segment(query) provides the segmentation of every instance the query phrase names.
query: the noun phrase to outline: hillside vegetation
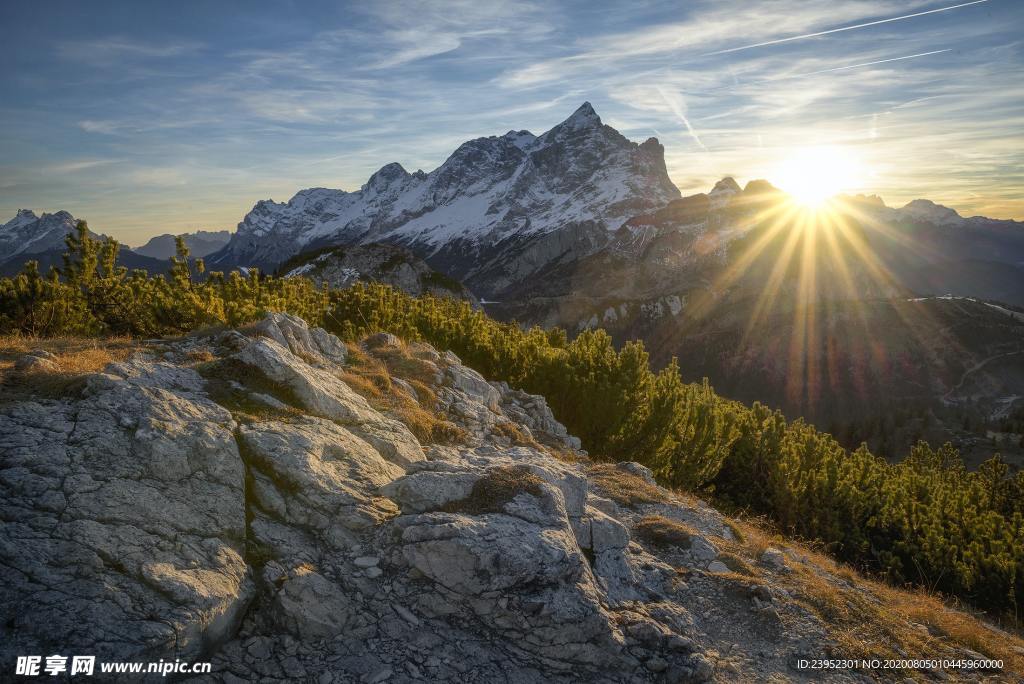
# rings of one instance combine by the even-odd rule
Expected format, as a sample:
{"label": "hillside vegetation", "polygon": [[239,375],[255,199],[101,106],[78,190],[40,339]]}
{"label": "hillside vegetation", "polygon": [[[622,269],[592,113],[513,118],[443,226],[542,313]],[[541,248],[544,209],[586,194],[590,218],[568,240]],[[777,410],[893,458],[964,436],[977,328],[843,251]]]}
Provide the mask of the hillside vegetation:
{"label": "hillside vegetation", "polygon": [[686,384],[674,363],[654,374],[642,343],[630,342],[617,351],[604,331],[587,331],[571,342],[562,330],[523,329],[493,321],[467,303],[434,297],[414,298],[382,285],[358,285],[341,291],[319,289],[300,278],[278,280],[253,272],[249,275],[211,273],[201,282],[194,279],[183,243],[167,278],[118,267],[116,241],[95,242],[82,222],[76,235],[69,236],[65,265],[44,277],[31,261],[17,277],[0,280],[0,332],[47,336],[111,334],[149,337],[184,333],[206,327],[244,324],[271,310],[288,311],[350,340],[381,330],[451,350],[483,375],[546,397],[556,416],[599,459],[639,461],[653,469],[662,484],[702,492],[725,507],[767,517],[785,534],[821,541],[832,555],[899,584],[909,583],[953,595],[990,612],[1018,620],[1024,591],[1024,475],[1013,476],[998,457],[969,473],[953,448],[919,444],[898,464],[889,464],[863,448],[848,452],[829,435],[756,403],[749,407],[718,397],[707,383]]}

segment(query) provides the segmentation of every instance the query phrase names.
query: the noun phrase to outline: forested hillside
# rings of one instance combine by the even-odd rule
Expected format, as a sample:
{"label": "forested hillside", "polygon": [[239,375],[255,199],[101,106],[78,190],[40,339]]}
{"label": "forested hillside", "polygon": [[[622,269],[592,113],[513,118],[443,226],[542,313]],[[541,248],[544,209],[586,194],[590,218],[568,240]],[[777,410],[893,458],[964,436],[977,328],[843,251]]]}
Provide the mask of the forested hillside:
{"label": "forested hillside", "polygon": [[275,279],[253,272],[249,275],[212,273],[200,283],[194,277],[183,242],[167,277],[128,270],[116,264],[117,243],[93,240],[83,222],[69,239],[64,266],[44,276],[32,262],[17,277],[0,280],[0,332],[42,336],[121,334],[142,337],[177,335],[212,326],[241,325],[273,310],[292,312],[349,340],[380,330],[450,349],[485,376],[546,397],[556,416],[596,459],[637,460],[653,469],[663,484],[705,493],[724,507],[767,516],[786,534],[822,541],[833,555],[900,584],[912,583],[953,595],[994,613],[1018,620],[1024,591],[1024,475],[1015,475],[996,457],[974,472],[967,472],[954,449],[920,444],[900,462],[892,465],[863,448],[850,452],[829,435],[757,403],[747,406],[718,397],[707,383],[686,384],[674,363],[654,374],[642,343],[630,342],[617,351],[604,331],[586,331],[570,343],[562,330],[523,329],[494,321],[465,302],[429,297],[415,299],[383,285],[360,285],[341,291],[318,289],[303,278]]}

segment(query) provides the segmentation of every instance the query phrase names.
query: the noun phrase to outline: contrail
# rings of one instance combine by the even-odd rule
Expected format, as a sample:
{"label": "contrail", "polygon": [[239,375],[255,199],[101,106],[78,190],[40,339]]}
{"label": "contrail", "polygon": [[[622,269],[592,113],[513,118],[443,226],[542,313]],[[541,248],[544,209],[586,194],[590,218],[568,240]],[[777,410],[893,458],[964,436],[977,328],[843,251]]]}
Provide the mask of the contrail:
{"label": "contrail", "polygon": [[918,17],[926,15],[948,11],[968,6],[988,2],[988,0],[972,0],[972,1],[950,6],[915,13],[901,16],[827,30],[763,42],[701,54],[701,56],[710,56],[735,52],[754,48],[767,46],[847,31]]}
{"label": "contrail", "polygon": [[953,49],[942,49],[938,50],[898,57],[842,66],[803,73],[784,76],[772,79],[765,79],[770,81],[814,75],[868,66],[916,58],[948,52]]}
{"label": "contrail", "polygon": [[662,86],[657,86],[657,90],[667,104],[673,111],[685,126],[689,134],[701,149],[706,151],[707,149],[690,123],[685,114],[685,104],[681,96],[675,93],[668,93]]}

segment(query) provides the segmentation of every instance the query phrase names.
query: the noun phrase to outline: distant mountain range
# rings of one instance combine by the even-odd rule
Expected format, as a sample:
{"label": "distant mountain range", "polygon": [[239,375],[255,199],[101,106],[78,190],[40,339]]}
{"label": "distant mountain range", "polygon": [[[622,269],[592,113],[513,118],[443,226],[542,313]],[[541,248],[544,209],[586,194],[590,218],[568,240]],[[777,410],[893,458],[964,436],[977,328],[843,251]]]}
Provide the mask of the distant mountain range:
{"label": "distant mountain range", "polygon": [[[66,250],[65,236],[74,230],[78,220],[66,211],[36,215],[33,210],[21,209],[13,219],[0,227],[0,275],[11,275],[19,271],[27,260],[39,261],[40,269],[44,273],[52,266],[62,265],[62,256]],[[163,234],[152,238],[144,245],[133,250],[122,245],[119,252],[119,262],[130,269],[144,269],[152,273],[164,272],[169,268],[168,259],[175,254],[175,235]],[[216,231],[200,231],[182,234],[193,258],[202,258],[227,244],[231,236],[230,230]],[[105,239],[106,235],[91,233],[97,239]]]}
{"label": "distant mountain range", "polygon": [[[777,193],[766,181],[753,181],[744,188],[726,178],[709,193],[682,198],[666,173],[663,148],[655,137],[637,145],[603,123],[589,103],[585,103],[566,120],[538,137],[524,130],[465,142],[435,171],[409,173],[397,163],[385,165],[357,192],[317,188],[301,191],[286,203],[260,201],[246,216],[227,245],[207,258],[212,268],[257,267],[272,271],[291,255],[324,246],[385,242],[405,246],[438,270],[461,281],[486,299],[528,304],[531,287],[550,288],[538,282],[539,275],[577,270],[590,260],[632,251],[643,261],[643,247],[657,241],[659,248],[700,234],[702,249],[713,243],[722,248],[743,235]],[[847,206],[857,206],[855,222],[873,229],[881,255],[893,269],[895,284],[913,293],[973,295],[1024,305],[1024,227],[1020,222],[960,217],[954,210],[920,199],[899,209],[886,207],[876,196],[847,199]]]}
{"label": "distant mountain range", "polygon": [[20,260],[24,261],[34,255],[63,248],[65,236],[74,230],[77,221],[68,211],[61,211],[51,214],[47,213],[37,216],[33,210],[20,209],[15,217],[0,227],[0,261]]}
{"label": "distant mountain range", "polygon": [[[75,229],[78,220],[66,211],[37,215],[31,210],[22,209],[18,211],[15,217],[0,227],[0,275],[7,276],[17,273],[28,260],[38,261],[41,272],[45,273],[53,266],[60,266],[65,250],[65,236]],[[168,263],[164,260],[158,260],[135,252],[122,246],[119,252],[119,263],[131,269],[144,269],[152,273],[167,271]],[[104,239],[105,235],[92,233],[95,238]]]}
{"label": "distant mountain range", "polygon": [[[227,230],[215,231],[200,231],[181,234],[193,258],[203,258],[223,247],[228,243],[231,237],[231,232]],[[168,233],[152,237],[147,243],[134,249],[135,253],[152,258],[165,260],[176,254],[176,235]]]}
{"label": "distant mountain range", "polygon": [[[766,181],[752,181],[743,189],[731,178],[722,179],[709,193],[682,197],[667,175],[662,145],[654,138],[635,144],[604,123],[587,102],[566,120],[539,136],[521,130],[465,142],[435,171],[407,173],[397,162],[384,166],[357,192],[317,188],[300,191],[289,202],[259,201],[232,233],[205,231],[184,235],[194,257],[206,257],[211,270],[255,266],[271,272],[294,255],[327,246],[351,246],[383,242],[404,246],[439,271],[462,282],[487,299],[501,301],[539,321],[536,299],[570,295],[598,300],[672,295],[714,276],[726,254],[755,230],[765,207],[779,201],[779,193]],[[887,208],[878,197],[846,198],[844,214],[889,275],[887,292],[974,296],[1024,305],[1024,224],[981,217],[961,218],[953,209],[918,199],[901,208]],[[75,225],[67,211],[40,216],[24,209],[0,230],[0,264],[63,249],[63,235]],[[137,256],[164,260],[173,254],[174,235],[165,234],[132,251]],[[593,272],[601,287],[590,287],[579,274]],[[619,275],[632,283],[625,289],[609,285]],[[573,327],[579,322],[558,314],[556,321]],[[871,284],[873,296],[882,293],[877,282]]]}

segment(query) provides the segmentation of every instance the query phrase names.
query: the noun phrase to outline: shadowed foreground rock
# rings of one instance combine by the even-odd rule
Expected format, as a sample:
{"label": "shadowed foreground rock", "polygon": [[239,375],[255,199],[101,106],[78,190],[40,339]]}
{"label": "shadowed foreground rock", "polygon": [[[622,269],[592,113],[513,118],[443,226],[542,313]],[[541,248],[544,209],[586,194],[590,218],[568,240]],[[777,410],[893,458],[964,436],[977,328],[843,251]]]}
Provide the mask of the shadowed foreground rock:
{"label": "shadowed foreground rock", "polygon": [[[408,347],[442,417],[459,427],[449,444],[421,444],[399,416],[383,413],[345,381],[346,346],[323,330],[309,330],[302,320],[274,313],[248,338],[236,332],[157,343],[89,378],[83,391],[67,398],[0,403],[0,663],[6,668],[19,654],[94,654],[105,660],[213,660],[214,673],[197,681],[411,682],[688,681],[803,678],[792,666],[796,658],[827,654],[834,645],[821,621],[778,589],[746,580],[718,549],[734,539],[722,516],[700,503],[680,500],[652,484],[650,471],[636,463],[602,466],[600,482],[575,439],[555,420],[543,399],[487,381],[453,356],[419,344]],[[770,547],[761,557],[762,578],[791,573],[789,553]],[[392,378],[397,392],[423,393],[401,378]],[[609,490],[608,479],[643,496]],[[372,345],[396,354],[403,342]],[[855,673],[833,672],[832,680],[856,680]]]}

